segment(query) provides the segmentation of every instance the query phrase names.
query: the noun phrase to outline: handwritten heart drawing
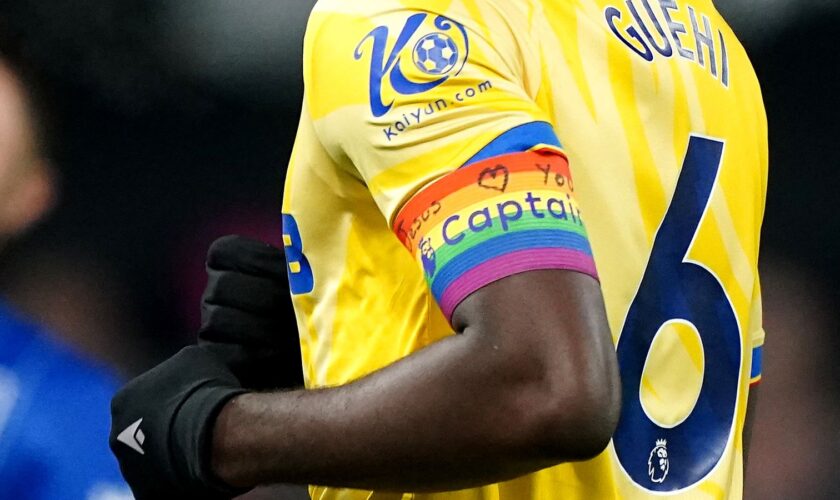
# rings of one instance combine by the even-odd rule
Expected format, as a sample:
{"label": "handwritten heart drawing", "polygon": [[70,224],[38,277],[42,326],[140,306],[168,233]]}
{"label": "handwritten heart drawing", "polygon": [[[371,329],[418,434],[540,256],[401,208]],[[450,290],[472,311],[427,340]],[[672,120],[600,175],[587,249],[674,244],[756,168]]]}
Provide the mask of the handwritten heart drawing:
{"label": "handwritten heart drawing", "polygon": [[510,180],[510,171],[505,165],[497,165],[496,167],[484,169],[479,175],[478,184],[481,187],[488,189],[496,190],[504,193]]}

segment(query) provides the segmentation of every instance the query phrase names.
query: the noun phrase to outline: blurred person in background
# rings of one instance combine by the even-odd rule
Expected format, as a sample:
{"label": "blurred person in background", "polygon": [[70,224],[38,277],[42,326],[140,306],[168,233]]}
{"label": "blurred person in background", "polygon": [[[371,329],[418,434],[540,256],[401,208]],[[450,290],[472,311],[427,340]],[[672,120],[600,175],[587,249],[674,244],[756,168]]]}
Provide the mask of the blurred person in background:
{"label": "blurred person in background", "polygon": [[[97,361],[81,354],[55,332],[50,332],[34,324],[0,299],[0,454],[0,498],[29,499],[63,499],[114,500],[131,498],[104,440],[109,428],[108,411],[110,399],[118,384],[116,377]],[[43,137],[27,72],[17,65],[17,58],[5,39],[0,46],[0,200],[0,251],[9,242],[29,229],[49,211],[55,198],[55,181],[44,154]]]}

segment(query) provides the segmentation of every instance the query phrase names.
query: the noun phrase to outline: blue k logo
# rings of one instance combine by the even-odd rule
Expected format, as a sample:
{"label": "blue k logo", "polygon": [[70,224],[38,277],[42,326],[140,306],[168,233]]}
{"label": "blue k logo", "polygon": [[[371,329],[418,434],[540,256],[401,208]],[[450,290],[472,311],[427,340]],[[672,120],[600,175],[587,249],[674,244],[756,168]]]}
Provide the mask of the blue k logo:
{"label": "blue k logo", "polygon": [[[363,47],[368,40],[372,40],[369,93],[371,111],[375,117],[382,117],[393,107],[394,99],[387,103],[383,102],[383,83],[387,81],[395,93],[405,95],[420,94],[437,87],[462,70],[469,55],[469,43],[467,33],[464,26],[444,16],[437,16],[434,21],[434,26],[438,31],[428,33],[421,29],[429,16],[426,12],[410,15],[390,51],[386,54],[390,33],[387,26],[379,26],[366,35],[355,49],[355,59],[360,60],[364,55]],[[401,67],[403,51],[412,41],[416,41],[411,58],[414,63],[424,74],[438,77],[427,81],[414,81],[408,78]],[[462,56],[457,40],[445,32],[451,31],[460,41],[464,51]],[[416,37],[419,31],[426,36]]]}

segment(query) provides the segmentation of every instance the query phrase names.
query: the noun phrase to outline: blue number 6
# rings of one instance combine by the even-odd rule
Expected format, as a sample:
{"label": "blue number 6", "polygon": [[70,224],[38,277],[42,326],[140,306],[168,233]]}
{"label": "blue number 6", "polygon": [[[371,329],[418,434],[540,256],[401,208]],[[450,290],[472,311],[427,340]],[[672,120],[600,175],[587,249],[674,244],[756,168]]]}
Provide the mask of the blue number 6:
{"label": "blue number 6", "polygon": [[[648,264],[636,295],[629,309],[617,346],[617,354],[622,378],[623,406],[619,425],[614,437],[614,448],[621,467],[636,484],[649,491],[665,492],[684,489],[702,480],[719,462],[730,438],[736,407],[741,359],[741,337],[735,313],[722,285],[708,268],[686,258],[709,201],[722,160],[724,143],[719,140],[692,135],[671,204],[656,235]],[[670,428],[663,427],[653,421],[642,406],[640,389],[644,366],[654,338],[662,325],[674,319],[694,325],[702,342],[705,361],[705,369],[699,396],[691,413],[684,421]],[[647,452],[656,453],[667,442],[668,473],[657,477],[649,469]]]}

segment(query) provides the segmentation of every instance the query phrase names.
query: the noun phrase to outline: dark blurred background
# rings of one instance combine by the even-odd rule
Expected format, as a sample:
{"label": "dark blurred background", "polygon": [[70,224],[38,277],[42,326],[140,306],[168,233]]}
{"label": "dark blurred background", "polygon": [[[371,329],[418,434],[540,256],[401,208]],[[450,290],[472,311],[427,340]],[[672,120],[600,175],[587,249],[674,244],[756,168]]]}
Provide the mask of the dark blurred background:
{"label": "dark blurred background", "polygon": [[[185,3],[156,0],[88,0],[84,2],[5,0],[0,2],[0,28],[22,40],[26,56],[45,85],[40,89],[49,110],[50,156],[60,176],[60,198],[50,217],[9,249],[0,261],[0,289],[20,308],[127,376],[142,371],[191,340],[198,323],[198,300],[204,284],[203,255],[211,240],[233,231],[279,243],[282,179],[297,123],[302,87],[300,69],[302,37],[311,0],[193,0]],[[770,126],[771,171],[762,258],[767,349],[747,498],[840,498],[840,478],[833,472],[840,463],[840,418],[836,358],[840,353],[837,331],[840,267],[836,264],[840,224],[834,205],[840,185],[840,53],[835,42],[840,19],[839,0],[718,0],[717,5],[746,45],[762,84]]]}

